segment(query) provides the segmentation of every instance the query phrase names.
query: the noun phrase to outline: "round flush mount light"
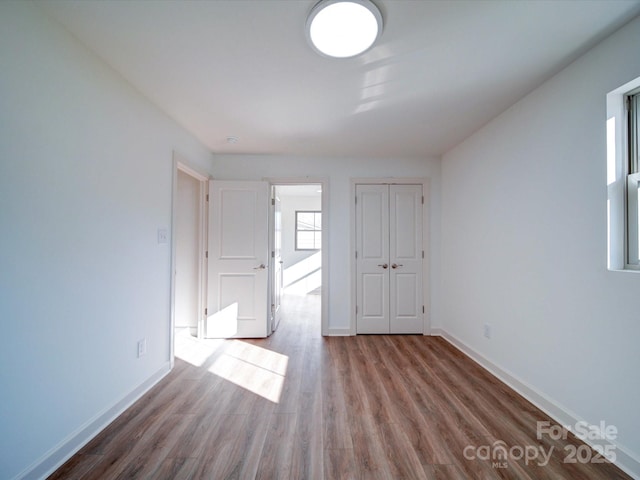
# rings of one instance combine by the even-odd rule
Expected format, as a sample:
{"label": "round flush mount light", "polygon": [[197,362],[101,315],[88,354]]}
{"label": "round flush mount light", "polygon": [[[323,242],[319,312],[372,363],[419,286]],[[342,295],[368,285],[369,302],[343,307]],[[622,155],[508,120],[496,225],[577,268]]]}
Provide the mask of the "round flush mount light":
{"label": "round flush mount light", "polygon": [[382,16],[378,8],[369,0],[322,0],[312,8],[306,23],[306,35],[313,48],[323,55],[339,58],[349,58],[360,54],[368,50],[375,42],[381,34],[383,25]]}

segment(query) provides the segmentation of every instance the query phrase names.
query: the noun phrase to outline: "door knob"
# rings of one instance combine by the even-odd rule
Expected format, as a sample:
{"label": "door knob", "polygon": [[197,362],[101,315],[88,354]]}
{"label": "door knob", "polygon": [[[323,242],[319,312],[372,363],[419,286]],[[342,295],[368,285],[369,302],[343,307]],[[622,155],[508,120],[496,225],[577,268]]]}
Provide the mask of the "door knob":
{"label": "door knob", "polygon": [[382,264],[378,264],[379,267],[380,265],[383,269],[387,269],[388,268],[388,264],[386,263]]}
{"label": "door knob", "polygon": [[265,264],[260,264],[259,266],[252,268],[255,270],[262,270],[266,268]]}
{"label": "door knob", "polygon": [[400,264],[393,263],[391,266],[393,269],[399,268],[397,267],[401,267],[404,265]]}

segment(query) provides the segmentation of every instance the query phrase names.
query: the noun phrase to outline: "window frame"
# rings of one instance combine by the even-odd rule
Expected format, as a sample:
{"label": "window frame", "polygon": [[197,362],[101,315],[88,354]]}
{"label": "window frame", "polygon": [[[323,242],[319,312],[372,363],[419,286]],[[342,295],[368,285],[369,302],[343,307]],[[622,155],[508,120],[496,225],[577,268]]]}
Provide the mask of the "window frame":
{"label": "window frame", "polygon": [[[294,220],[295,222],[294,228],[295,240],[295,251],[316,251],[321,250],[322,244],[322,210],[295,210]],[[298,228],[298,217],[300,213],[305,214],[314,214],[314,229],[306,229],[302,230]],[[313,248],[299,248],[299,232],[309,233],[310,232],[314,233]],[[316,228],[316,217],[318,214],[320,217],[320,228]],[[318,242],[315,234],[320,233],[320,238]]]}
{"label": "window frame", "polygon": [[633,250],[631,246],[639,246],[640,224],[638,205],[638,199],[640,184],[640,163],[639,159],[640,147],[640,88],[636,88],[625,95],[625,102],[628,116],[627,121],[628,157],[625,163],[626,169],[624,173],[626,177],[625,188],[625,268],[633,270],[640,270],[640,248]]}

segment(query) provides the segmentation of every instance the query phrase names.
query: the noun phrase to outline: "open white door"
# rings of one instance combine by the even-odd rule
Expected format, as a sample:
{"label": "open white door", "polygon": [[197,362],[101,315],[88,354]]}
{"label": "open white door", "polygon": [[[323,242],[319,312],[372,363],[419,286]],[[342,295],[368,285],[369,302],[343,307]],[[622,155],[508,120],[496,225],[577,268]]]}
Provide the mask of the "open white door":
{"label": "open white door", "polygon": [[272,209],[271,213],[272,229],[271,242],[272,240],[271,259],[272,284],[271,293],[271,315],[272,319],[271,332],[276,330],[280,322],[283,281],[282,238],[282,220],[281,201],[277,194],[277,186],[271,186]]}
{"label": "open white door", "polygon": [[229,338],[266,337],[268,333],[268,267],[269,252],[268,223],[269,187],[267,182],[237,181],[214,181],[210,181],[209,263],[209,284],[206,330],[205,335],[209,338]]}

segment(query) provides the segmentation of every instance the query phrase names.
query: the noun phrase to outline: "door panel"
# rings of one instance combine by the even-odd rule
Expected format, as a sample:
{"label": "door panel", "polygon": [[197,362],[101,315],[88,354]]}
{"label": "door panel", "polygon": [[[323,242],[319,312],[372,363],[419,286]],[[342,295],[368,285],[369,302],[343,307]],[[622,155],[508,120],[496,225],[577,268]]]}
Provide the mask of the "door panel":
{"label": "door panel", "polygon": [[255,259],[259,256],[257,250],[258,246],[256,240],[256,230],[262,228],[261,222],[257,222],[257,200],[259,192],[233,186],[221,186],[215,198],[219,201],[218,210],[221,216],[221,220],[219,236],[220,240],[219,247],[219,258],[231,260],[236,259]]}
{"label": "door panel", "polygon": [[422,307],[423,303],[422,264],[422,185],[390,185],[390,264],[390,282],[392,294],[390,298],[390,333],[423,333],[423,316]]}
{"label": "door panel", "polygon": [[219,288],[218,292],[220,300],[220,305],[223,310],[231,305],[238,304],[237,310],[238,321],[252,321],[256,316],[256,306],[254,301],[256,290],[256,275],[226,274],[219,274]]}
{"label": "door panel", "polygon": [[356,210],[357,232],[356,238],[358,257],[356,261],[358,274],[357,291],[357,299],[358,311],[356,317],[357,333],[388,333],[389,325],[388,293],[389,289],[388,261],[389,253],[388,218],[388,187],[384,185],[356,185],[357,200]]}
{"label": "door panel", "polygon": [[231,337],[267,337],[268,275],[267,271],[268,251],[268,184],[264,182],[241,182],[211,181],[210,186],[209,281],[208,312],[205,335],[210,338]]}
{"label": "door panel", "polygon": [[388,305],[388,274],[382,274],[374,273],[362,275],[362,310],[359,314],[358,333],[388,333],[389,310]]}
{"label": "door panel", "polygon": [[395,298],[396,312],[396,317],[414,317],[418,315],[417,302],[417,297],[416,293],[417,289],[417,279],[415,274],[405,274],[395,273],[395,291],[391,298]]}
{"label": "door panel", "polygon": [[361,238],[360,252],[363,260],[379,261],[388,257],[388,232],[386,226],[388,219],[387,205],[388,201],[388,192],[376,186],[371,186],[367,185],[360,188]]}
{"label": "door panel", "polygon": [[[420,209],[421,195],[421,188],[417,185],[392,185],[390,188],[391,213],[390,217],[392,222],[390,229],[392,254],[396,260],[407,259],[416,259],[416,254],[421,251],[421,242],[419,225],[421,216],[418,213]],[[415,187],[419,187],[417,191]]]}

